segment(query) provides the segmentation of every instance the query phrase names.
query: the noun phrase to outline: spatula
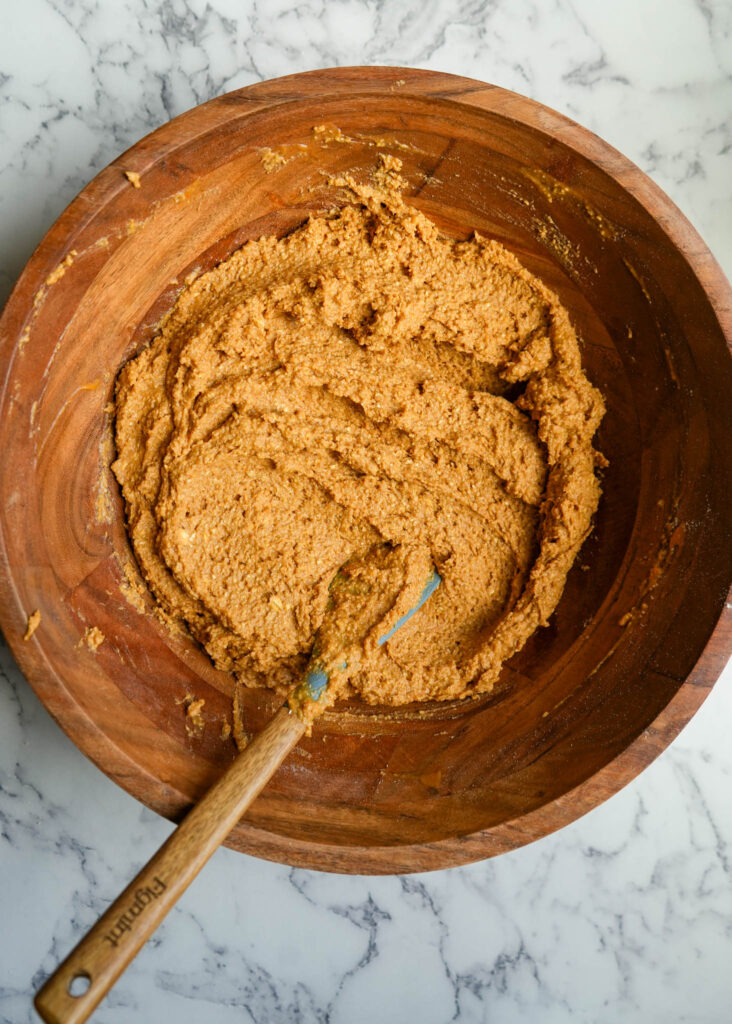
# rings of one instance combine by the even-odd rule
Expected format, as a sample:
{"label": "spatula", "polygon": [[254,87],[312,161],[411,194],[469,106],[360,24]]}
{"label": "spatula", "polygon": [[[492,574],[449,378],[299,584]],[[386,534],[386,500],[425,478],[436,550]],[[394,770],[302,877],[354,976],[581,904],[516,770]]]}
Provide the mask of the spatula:
{"label": "spatula", "polygon": [[[331,584],[329,605],[302,682],[293,691],[265,728],[246,747],[40,989],[33,1004],[46,1024],[83,1024],[225,838],[323,708],[331,704],[333,679],[348,671],[349,663],[357,662],[367,636],[383,619],[384,606],[390,604],[390,594],[382,592],[379,582],[389,576],[390,550],[382,546],[371,562],[360,559],[341,568]],[[417,601],[375,642],[382,646],[418,611],[442,582],[437,570],[433,568]]]}

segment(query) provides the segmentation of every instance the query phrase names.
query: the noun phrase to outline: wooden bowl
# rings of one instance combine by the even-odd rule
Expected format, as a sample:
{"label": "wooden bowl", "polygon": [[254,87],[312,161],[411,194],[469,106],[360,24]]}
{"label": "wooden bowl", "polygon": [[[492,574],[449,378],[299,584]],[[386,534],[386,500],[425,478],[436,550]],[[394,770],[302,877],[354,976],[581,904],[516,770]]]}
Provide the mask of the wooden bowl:
{"label": "wooden bowl", "polygon": [[[556,615],[509,664],[495,693],[481,699],[383,713],[357,704],[327,716],[289,759],[229,839],[235,849],[296,865],[347,872],[402,872],[455,865],[509,850],[561,827],[620,789],[670,742],[702,702],[728,655],[730,615],[720,620],[732,572],[726,517],[732,471],[732,367],[726,342],[732,337],[731,290],[705,246],[678,210],[637,168],[591,133],[526,98],[467,79],[410,69],[360,68],[315,72],[250,86],[194,109],[142,140],[92,181],[53,226],[25,268],[1,320],[5,373],[0,422],[2,624],[16,657],[40,698],[75,743],[108,775],[158,813],[177,819],[234,756],[233,743],[220,738],[221,720],[230,713],[232,684],[191,641],[168,634],[138,592],[119,494],[108,468],[112,452],[109,404],[118,368],[146,342],[193,268],[209,268],[250,238],[286,231],[333,202],[323,185],[324,172],[371,169],[382,150],[402,157],[414,204],[456,237],[478,232],[499,238],[558,292],[582,334],[586,368],[609,402],[597,443],[610,460],[595,529],[572,572]],[[271,694],[252,691],[243,708],[248,729],[257,730],[275,707]],[[205,698],[203,733],[188,735],[183,697]],[[325,141],[311,131],[319,123],[339,127],[351,142]],[[78,641],[93,624],[107,636],[95,654]],[[23,642],[27,615],[38,608],[43,619],[31,640]],[[269,173],[262,161],[263,146],[287,160]],[[122,172],[139,174],[139,189]]]}

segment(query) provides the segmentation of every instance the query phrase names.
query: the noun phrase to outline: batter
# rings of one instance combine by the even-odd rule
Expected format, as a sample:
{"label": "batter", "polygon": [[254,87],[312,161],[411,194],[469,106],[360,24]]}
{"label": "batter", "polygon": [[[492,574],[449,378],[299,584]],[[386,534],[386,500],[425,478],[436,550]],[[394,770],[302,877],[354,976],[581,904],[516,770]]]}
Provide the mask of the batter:
{"label": "batter", "polygon": [[342,181],[350,200],[337,214],[312,218],[286,238],[254,240],[183,290],[152,344],[124,367],[117,382],[115,474],[125,497],[129,533],[142,572],[163,614],[184,623],[220,669],[232,671],[243,684],[288,692],[304,670],[329,599],[329,586],[341,565],[385,543],[394,553],[389,560],[391,597],[377,632],[383,635],[421,590],[433,564],[444,582],[422,609],[382,647],[370,643],[341,681],[339,694],[381,704],[460,698],[491,690],[504,664],[553,613],[600,498],[594,468],[603,461],[591,443],[604,411],[603,399],[583,373],[576,334],[558,298],[494,240],[449,240],[383,180],[378,188]]}

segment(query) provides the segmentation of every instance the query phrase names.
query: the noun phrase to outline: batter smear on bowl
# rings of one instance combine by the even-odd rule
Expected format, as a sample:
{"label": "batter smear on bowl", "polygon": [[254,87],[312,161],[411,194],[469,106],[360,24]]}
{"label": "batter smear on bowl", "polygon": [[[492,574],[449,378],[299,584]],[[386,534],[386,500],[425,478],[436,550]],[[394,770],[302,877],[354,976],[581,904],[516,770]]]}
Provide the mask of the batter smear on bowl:
{"label": "batter smear on bowl", "polygon": [[393,158],[387,158],[374,185],[338,181],[350,201],[336,213],[313,218],[286,237],[254,240],[183,290],[150,346],[122,368],[117,384],[115,472],[126,502],[128,529],[141,570],[163,614],[184,623],[221,669],[233,671],[242,684],[290,691],[307,663],[338,567],[384,541],[398,552],[399,591],[378,629],[384,634],[436,566],[444,582],[423,609],[384,646],[370,645],[338,693],[381,704],[461,698],[491,690],[504,664],[553,613],[600,498],[595,468],[605,460],[591,446],[605,404],[582,370],[578,338],[558,298],[498,243],[478,237],[458,243],[443,236],[432,222],[403,200]]}

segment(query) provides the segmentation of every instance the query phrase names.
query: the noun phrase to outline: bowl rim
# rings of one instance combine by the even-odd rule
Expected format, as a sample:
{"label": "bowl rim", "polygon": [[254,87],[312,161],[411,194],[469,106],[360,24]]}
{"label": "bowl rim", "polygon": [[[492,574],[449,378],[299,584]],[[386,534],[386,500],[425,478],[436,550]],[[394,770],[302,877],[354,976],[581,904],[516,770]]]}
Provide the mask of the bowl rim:
{"label": "bowl rim", "polygon": [[[689,265],[708,298],[728,345],[732,350],[732,288],[705,243],[678,207],[644,172],[604,140],[562,114],[520,94],[470,78],[418,68],[393,66],[356,66],[314,70],[259,82],[214,98],[183,113],[142,138],[96,175],[50,227],[23,269],[0,316],[0,357],[6,369],[0,390],[0,407],[4,404],[16,350],[29,309],[22,296],[35,293],[67,249],[67,239],[124,186],[121,173],[133,154],[148,167],[228,117],[226,113],[250,103],[252,111],[302,98],[299,84],[308,81],[308,100],[335,92],[393,92],[451,100],[503,116],[554,138],[606,172],[654,218]],[[696,713],[723,669],[732,649],[732,606],[728,598],[696,664],[664,709],[634,741],[590,778],[544,806],[485,830],[430,843],[395,846],[343,846],[290,839],[247,824],[226,844],[247,853],[294,866],[345,873],[395,874],[457,866],[496,855],[546,836],[577,819],[627,785],[667,747]],[[151,796],[149,778],[136,763],[73,701],[39,645],[22,642],[26,621],[12,576],[5,539],[4,512],[0,511],[0,623],[17,663],[39,699],[75,745],[111,779],[149,807],[170,817],[170,787],[158,779],[158,797]],[[187,132],[181,141],[181,125]]]}

